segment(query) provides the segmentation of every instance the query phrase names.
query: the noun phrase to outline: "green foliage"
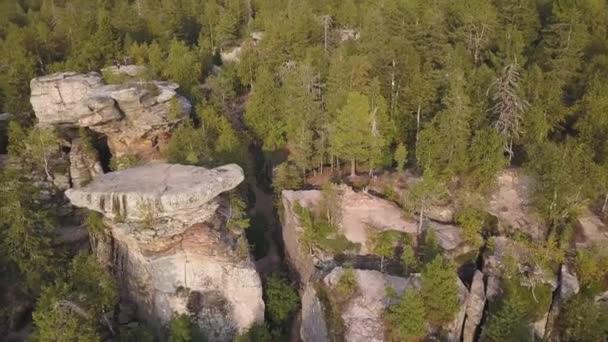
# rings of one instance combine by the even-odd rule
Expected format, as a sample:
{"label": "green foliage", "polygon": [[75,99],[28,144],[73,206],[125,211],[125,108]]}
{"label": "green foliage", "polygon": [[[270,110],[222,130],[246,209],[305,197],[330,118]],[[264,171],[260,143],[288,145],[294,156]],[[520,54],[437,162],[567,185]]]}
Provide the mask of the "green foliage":
{"label": "green foliage", "polygon": [[93,211],[88,211],[85,221],[85,224],[89,233],[94,236],[99,236],[106,233],[107,228],[103,221],[103,217],[100,213]]}
{"label": "green foliage", "polygon": [[480,341],[495,342],[513,342],[534,341],[529,331],[528,324],[525,317],[520,311],[517,304],[512,300],[506,300],[495,312],[491,312],[487,322],[482,329]]}
{"label": "green foliage", "polygon": [[435,231],[432,229],[427,229],[424,234],[424,242],[422,248],[422,263],[427,264],[434,261],[437,257],[441,256],[441,248],[439,245]]}
{"label": "green foliage", "polygon": [[338,254],[357,249],[357,246],[348,240],[339,232],[335,226],[329,224],[324,217],[316,217],[312,211],[307,208],[302,207],[298,202],[293,205],[293,211],[297,216],[300,223],[303,228],[300,238],[303,247],[307,249],[312,254],[316,248],[318,249],[336,254]]}
{"label": "green foliage", "polygon": [[568,300],[561,309],[558,320],[558,324],[561,340],[566,342],[575,341],[585,342],[600,341],[604,339],[608,336],[608,308],[605,303],[594,301],[592,297],[581,294],[577,294]]}
{"label": "green foliage", "polygon": [[280,193],[284,190],[293,189],[293,190],[301,188],[303,182],[301,173],[294,167],[289,163],[283,163],[276,167],[275,174],[273,180],[273,187],[276,193]]}
{"label": "green foliage", "polygon": [[114,72],[108,69],[104,69],[103,71],[102,69],[102,75],[105,83],[108,84],[123,84],[127,82],[130,78],[127,74],[118,72]]}
{"label": "green foliage", "polygon": [[405,168],[405,164],[407,163],[408,152],[406,148],[405,144],[401,143],[397,145],[397,146],[394,153],[394,159],[397,164],[397,169],[402,172]]}
{"label": "green foliage", "polygon": [[487,214],[483,211],[473,206],[466,206],[458,211],[455,218],[457,223],[462,229],[463,237],[466,242],[475,247],[482,246],[483,240],[481,233],[484,227]]}
{"label": "green foliage", "polygon": [[405,245],[401,256],[400,261],[406,273],[410,273],[415,272],[419,269],[419,262],[416,256],[414,249],[409,245]]}
{"label": "green foliage", "polygon": [[577,275],[582,287],[592,289],[602,290],[608,287],[608,253],[606,247],[601,245],[591,246],[591,249],[578,249],[576,252],[575,266]]}
{"label": "green foliage", "polygon": [[233,192],[231,192],[228,196],[229,213],[228,218],[226,224],[229,229],[236,231],[241,231],[248,228],[251,225],[246,212],[246,203],[241,196]]}
{"label": "green foliage", "polygon": [[299,306],[299,296],[293,285],[286,279],[277,274],[274,274],[267,278],[264,294],[264,298],[266,305],[266,311],[270,320],[275,324],[280,325],[287,321]]}
{"label": "green foliage", "polygon": [[337,295],[340,296],[341,300],[348,300],[357,292],[358,288],[358,283],[356,274],[352,267],[345,267],[334,289]]}
{"label": "green foliage", "polygon": [[60,248],[56,248],[57,243],[54,228],[54,220],[50,212],[42,207],[39,189],[35,188],[19,171],[6,170],[0,174],[0,251],[0,260],[9,266],[17,269],[20,276],[24,278],[26,290],[37,293],[41,287],[58,275],[62,262],[63,252]]}
{"label": "green foliage", "polygon": [[110,167],[113,171],[117,171],[126,169],[134,167],[140,165],[142,161],[137,155],[132,155],[127,154],[119,156],[113,156],[110,161]]}
{"label": "green foliage", "polygon": [[103,315],[112,310],[118,301],[118,291],[113,277],[96,261],[94,256],[79,255],[75,258],[67,275],[64,279],[44,288],[33,315],[34,324],[36,329],[34,335],[36,340],[44,341],[49,340],[96,341],[101,340],[97,333]]}
{"label": "green foliage", "polygon": [[180,101],[177,97],[173,97],[169,102],[169,113],[167,117],[168,121],[176,121],[181,119],[184,117]]}
{"label": "green foliage", "polygon": [[273,337],[271,333],[267,324],[258,324],[250,328],[246,333],[236,336],[233,342],[269,342],[273,341],[272,337]]}
{"label": "green foliage", "polygon": [[388,335],[391,341],[420,341],[426,335],[425,304],[419,291],[407,288],[399,300],[398,304],[388,307],[385,317],[387,324]]}
{"label": "green foliage", "polygon": [[188,342],[193,341],[193,324],[190,319],[186,314],[181,314],[179,315],[174,315],[169,324],[169,336],[168,340],[171,342]]}
{"label": "green foliage", "polygon": [[434,326],[440,327],[453,320],[454,317],[459,308],[459,291],[455,269],[450,263],[444,261],[441,256],[436,256],[434,260],[425,266],[422,272],[421,285],[421,290],[420,294],[424,302],[427,321]]}

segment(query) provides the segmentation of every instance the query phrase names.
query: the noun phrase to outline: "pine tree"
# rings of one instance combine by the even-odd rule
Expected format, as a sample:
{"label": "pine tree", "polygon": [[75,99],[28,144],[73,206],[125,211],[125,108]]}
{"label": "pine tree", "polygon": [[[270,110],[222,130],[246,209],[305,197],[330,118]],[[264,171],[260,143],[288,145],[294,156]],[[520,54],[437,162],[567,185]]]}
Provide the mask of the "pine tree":
{"label": "pine tree", "polygon": [[253,93],[247,104],[245,115],[245,121],[262,141],[266,150],[273,150],[282,147],[285,142],[286,126],[280,109],[280,105],[276,99],[280,98],[280,89],[275,83],[272,72],[267,67],[260,67],[256,74],[257,75]]}
{"label": "pine tree", "polygon": [[421,285],[421,296],[424,302],[426,315],[427,320],[432,324],[439,327],[443,326],[448,322],[452,321],[459,307],[459,299],[457,279],[454,268],[448,263],[444,261],[442,256],[438,255],[431,263],[426,265],[422,272]]}
{"label": "pine tree", "polygon": [[397,164],[397,168],[400,172],[401,171],[405,170],[405,165],[407,161],[407,150],[405,144],[401,143],[399,143],[396,148],[394,154],[394,159]]}
{"label": "pine tree", "polygon": [[425,305],[420,292],[412,289],[406,289],[400,299],[398,304],[389,307],[386,316],[390,336],[399,341],[417,341],[426,335]]}

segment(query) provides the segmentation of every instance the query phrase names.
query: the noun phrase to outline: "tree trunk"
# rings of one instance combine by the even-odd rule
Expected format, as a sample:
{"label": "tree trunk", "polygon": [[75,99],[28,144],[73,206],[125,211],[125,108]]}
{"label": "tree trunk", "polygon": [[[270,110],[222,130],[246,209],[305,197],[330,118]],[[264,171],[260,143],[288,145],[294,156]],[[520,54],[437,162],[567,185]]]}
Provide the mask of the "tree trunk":
{"label": "tree trunk", "polygon": [[332,153],[330,156],[330,173],[333,174],[334,170],[334,157]]}
{"label": "tree trunk", "polygon": [[354,158],[351,161],[351,177],[357,176],[356,175],[356,162]]}
{"label": "tree trunk", "polygon": [[384,256],[381,256],[381,260],[380,271],[383,272],[384,270],[383,266],[384,262]]}
{"label": "tree trunk", "polygon": [[421,110],[421,106],[422,105],[418,104],[417,113],[417,118],[416,135],[416,140],[415,145],[416,147],[418,146],[420,127],[420,120]]}
{"label": "tree trunk", "polygon": [[605,196],[601,212],[604,214],[605,214],[608,207],[608,192]]}
{"label": "tree trunk", "polygon": [[423,218],[424,212],[424,206],[421,206],[420,209],[419,218],[418,231],[418,235],[420,235],[422,231]]}

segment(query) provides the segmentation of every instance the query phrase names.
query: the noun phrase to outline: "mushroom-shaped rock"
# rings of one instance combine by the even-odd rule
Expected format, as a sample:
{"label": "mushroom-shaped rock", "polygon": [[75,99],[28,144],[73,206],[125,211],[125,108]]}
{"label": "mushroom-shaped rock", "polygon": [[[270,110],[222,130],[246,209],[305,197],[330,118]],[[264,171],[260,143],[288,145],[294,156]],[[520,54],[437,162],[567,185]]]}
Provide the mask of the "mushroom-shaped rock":
{"label": "mushroom-shaped rock", "polygon": [[[233,189],[244,180],[243,170],[237,164],[231,164],[212,169],[174,164],[154,163],[120,171],[104,174],[85,187],[66,191],[66,195],[73,205],[90,209],[101,213],[107,218],[127,223],[120,226],[127,230],[132,230],[134,236],[140,241],[178,234],[184,231],[194,224],[205,221],[213,215],[218,206],[214,200],[220,193]],[[153,226],[149,229],[141,230],[141,225]]]}
{"label": "mushroom-shaped rock", "polygon": [[231,341],[234,336],[263,321],[264,313],[261,281],[250,258],[243,236],[229,231],[226,227],[227,217],[221,209],[226,207],[226,201],[220,194],[235,187],[244,180],[243,171],[239,166],[232,164],[212,169],[190,166],[153,163],[147,165],[101,175],[85,187],[69,190],[65,193],[74,205],[103,213],[111,234],[114,263],[123,290],[137,306],[138,316],[143,319],[154,319],[166,324],[175,313],[192,315],[199,326],[209,335],[210,341]]}

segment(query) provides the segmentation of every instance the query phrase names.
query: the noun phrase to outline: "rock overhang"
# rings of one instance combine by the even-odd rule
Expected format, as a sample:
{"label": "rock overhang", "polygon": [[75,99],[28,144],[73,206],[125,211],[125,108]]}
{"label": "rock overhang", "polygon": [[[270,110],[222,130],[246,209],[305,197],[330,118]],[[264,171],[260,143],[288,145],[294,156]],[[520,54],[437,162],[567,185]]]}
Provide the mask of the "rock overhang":
{"label": "rock overhang", "polygon": [[193,210],[204,207],[220,194],[233,189],[244,180],[244,174],[242,168],[234,163],[212,169],[207,169],[202,167],[162,163],[153,163],[146,165],[109,173],[100,176],[83,188],[66,190],[66,195],[73,205],[90,209],[102,213],[105,217],[114,218],[119,215],[123,221],[139,221],[146,217],[145,209],[141,206],[153,206],[147,209],[154,210],[159,217],[178,216],[185,211]]}

